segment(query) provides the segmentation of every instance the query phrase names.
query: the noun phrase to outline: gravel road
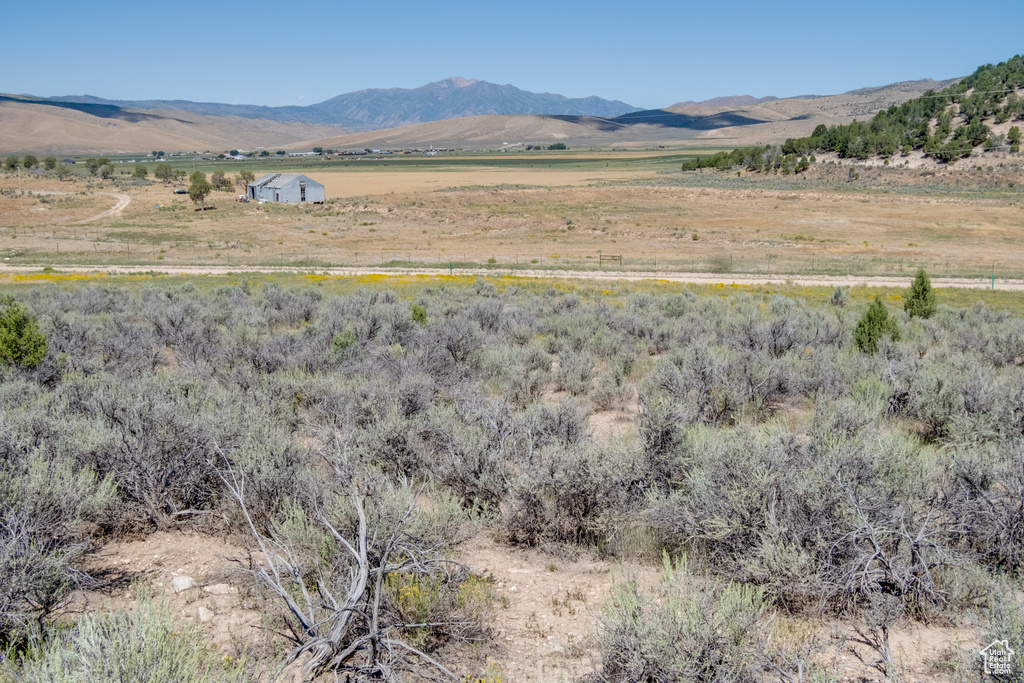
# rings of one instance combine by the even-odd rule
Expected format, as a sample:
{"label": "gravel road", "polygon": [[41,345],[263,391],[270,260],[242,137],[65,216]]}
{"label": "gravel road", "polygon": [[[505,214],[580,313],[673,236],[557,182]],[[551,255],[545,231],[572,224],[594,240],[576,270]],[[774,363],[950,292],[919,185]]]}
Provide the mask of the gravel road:
{"label": "gravel road", "polygon": [[[914,276],[892,277],[798,275],[722,274],[639,271],[510,270],[482,269],[455,269],[454,275],[509,276],[531,278],[587,280],[596,281],[630,281],[653,280],[668,282],[703,284],[778,285],[819,286],[829,287],[845,286],[909,287]],[[64,265],[55,269],[65,273],[84,273],[137,274],[155,273],[171,275],[225,275],[235,273],[314,273],[337,276],[391,275],[448,275],[448,269],[426,268],[313,268],[234,266],[177,266],[151,265],[112,266]],[[932,286],[980,289],[994,288],[991,278],[931,278]],[[0,273],[26,273],[41,272],[42,266],[0,264]],[[995,289],[1006,291],[1024,291],[1024,281],[997,279],[994,284]]]}

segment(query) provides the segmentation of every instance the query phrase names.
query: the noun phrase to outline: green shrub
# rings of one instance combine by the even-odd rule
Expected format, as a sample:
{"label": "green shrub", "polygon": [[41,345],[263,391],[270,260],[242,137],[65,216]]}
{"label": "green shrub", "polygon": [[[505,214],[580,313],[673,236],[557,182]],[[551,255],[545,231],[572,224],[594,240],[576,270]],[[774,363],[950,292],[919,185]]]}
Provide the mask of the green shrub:
{"label": "green shrub", "polygon": [[[51,458],[39,452],[19,453],[21,449],[8,441],[4,460],[0,460],[0,651],[10,647],[16,648],[38,640],[43,633],[48,619],[63,606],[70,593],[87,577],[74,567],[89,545],[89,529],[102,519],[115,494],[112,476],[98,482],[91,468],[80,467],[62,457]],[[7,424],[23,422],[18,416],[3,414],[3,422]],[[38,420],[38,414],[32,414],[26,420]]]}
{"label": "green shrub", "polygon": [[383,587],[383,604],[403,624],[431,624],[408,628],[406,633],[412,646],[422,649],[433,650],[449,641],[476,638],[486,635],[487,623],[496,596],[491,579],[470,573],[467,569],[460,567],[453,571],[430,574],[419,574],[412,572],[394,572],[387,575]]}
{"label": "green shrub", "polygon": [[880,296],[876,296],[873,302],[858,323],[854,331],[854,342],[861,351],[872,354],[878,352],[878,343],[883,336],[888,336],[894,341],[899,341],[901,335],[896,320],[890,316],[888,310]]}
{"label": "green shrub", "polygon": [[836,286],[830,296],[829,302],[831,306],[844,307],[848,304],[850,296],[850,290],[841,286]]}
{"label": "green shrub", "polygon": [[8,297],[0,298],[0,303],[4,308],[0,313],[0,361],[21,366],[30,369],[37,367],[45,358],[48,347],[46,336],[39,330],[38,320],[28,314],[25,308],[14,304],[13,300]]}
{"label": "green shrub", "polygon": [[356,344],[356,339],[354,331],[351,328],[342,333],[333,335],[331,342],[331,350],[338,357]]}
{"label": "green shrub", "polygon": [[913,317],[929,318],[936,312],[937,305],[934,291],[931,286],[929,278],[924,269],[920,268],[910,289],[905,298],[904,309],[907,314]]}
{"label": "green shrub", "polygon": [[564,390],[575,396],[587,395],[591,387],[594,362],[592,357],[587,352],[577,353],[564,350],[560,355],[558,368],[555,373],[555,383],[559,390]]}
{"label": "green shrub", "polygon": [[[985,646],[996,640],[1007,641],[1014,653],[1010,658],[1010,675],[985,675],[984,678],[1002,683],[1020,682],[1021,673],[1024,669],[1024,607],[1017,591],[1005,590],[993,601],[989,617],[989,626],[982,639]],[[976,663],[980,674],[983,662],[979,659]]]}
{"label": "green shrub", "polygon": [[760,680],[761,665],[759,661],[767,639],[765,624],[770,618],[762,593],[759,589],[731,584],[713,583],[700,590],[682,563],[672,566],[666,555],[659,585],[651,592],[644,591],[634,578],[613,585],[604,609],[600,639],[601,655],[601,680],[616,683],[687,681],[706,682]]}
{"label": "green shrub", "polygon": [[198,625],[174,625],[169,608],[163,604],[153,604],[150,598],[142,596],[135,611],[98,613],[85,616],[69,629],[55,632],[49,642],[18,662],[7,660],[0,669],[0,680],[10,679],[31,683],[121,683],[129,680],[135,683],[226,683],[254,680],[252,667],[245,662],[223,656],[205,642]]}
{"label": "green shrub", "polygon": [[597,378],[597,385],[590,394],[597,410],[612,410],[621,406],[629,396],[629,388],[623,384],[621,375],[612,369],[601,374]]}
{"label": "green shrub", "polygon": [[513,476],[501,510],[501,527],[508,540],[515,544],[533,546],[549,544],[575,544],[605,549],[628,522],[628,512],[638,501],[640,494],[634,486],[637,457],[631,449],[616,446],[594,447],[575,447],[555,446],[542,449],[528,465],[524,464]]}

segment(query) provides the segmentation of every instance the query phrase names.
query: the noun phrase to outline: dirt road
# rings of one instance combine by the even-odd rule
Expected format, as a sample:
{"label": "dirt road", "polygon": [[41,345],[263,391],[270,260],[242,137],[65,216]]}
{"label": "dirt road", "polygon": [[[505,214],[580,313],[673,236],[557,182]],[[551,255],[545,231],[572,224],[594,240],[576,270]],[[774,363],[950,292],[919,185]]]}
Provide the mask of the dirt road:
{"label": "dirt road", "polygon": [[121,213],[131,202],[131,197],[125,194],[100,192],[102,195],[114,197],[117,201],[114,207],[108,210],[86,219],[77,222],[77,224],[84,224],[115,216]]}
{"label": "dirt road", "polygon": [[[118,201],[114,207],[91,217],[78,221],[74,224],[83,224],[90,223],[105,218],[112,217],[121,213],[131,202],[131,197],[127,194],[103,192],[97,192],[96,194],[113,197]],[[70,195],[75,193],[69,192],[45,190],[30,190],[29,195]]]}
{"label": "dirt road", "polygon": [[[784,285],[835,287],[869,286],[886,287],[908,287],[914,278],[801,275],[778,274],[774,276],[734,274],[639,272],[552,270],[456,269],[454,275],[490,277],[511,277],[605,281],[636,281],[647,280],[699,284]],[[418,275],[437,276],[450,274],[448,269],[424,268],[312,268],[233,266],[172,266],[148,264],[144,265],[103,266],[75,265],[61,266],[58,272],[71,273],[148,274],[153,273],[171,275],[225,275],[239,273],[314,273],[335,276],[396,275]],[[1024,291],[1024,281],[997,278],[994,282],[990,279],[944,278],[931,278],[932,286],[975,289],[997,289],[1003,291]],[[0,274],[30,273],[42,271],[42,266],[14,265],[0,263]]]}

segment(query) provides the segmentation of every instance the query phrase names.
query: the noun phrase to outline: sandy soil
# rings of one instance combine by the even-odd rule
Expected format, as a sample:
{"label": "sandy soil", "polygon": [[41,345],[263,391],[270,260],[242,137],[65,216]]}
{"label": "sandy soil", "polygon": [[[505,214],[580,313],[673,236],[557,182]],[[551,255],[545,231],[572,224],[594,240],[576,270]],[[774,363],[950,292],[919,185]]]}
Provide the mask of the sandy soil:
{"label": "sandy soil", "polygon": [[[91,610],[131,607],[137,601],[132,584],[139,584],[150,587],[155,598],[165,600],[178,619],[202,624],[208,638],[227,653],[243,642],[251,641],[261,623],[260,611],[244,603],[238,590],[240,571],[231,558],[246,558],[245,550],[222,539],[192,533],[176,532],[154,532],[141,540],[127,540],[108,543],[87,559],[85,570],[102,579],[99,589],[81,593],[77,602],[78,609]],[[196,581],[196,587],[179,593],[172,591],[171,582],[177,576],[190,576]],[[200,619],[199,607],[209,610],[215,615],[205,621]]]}

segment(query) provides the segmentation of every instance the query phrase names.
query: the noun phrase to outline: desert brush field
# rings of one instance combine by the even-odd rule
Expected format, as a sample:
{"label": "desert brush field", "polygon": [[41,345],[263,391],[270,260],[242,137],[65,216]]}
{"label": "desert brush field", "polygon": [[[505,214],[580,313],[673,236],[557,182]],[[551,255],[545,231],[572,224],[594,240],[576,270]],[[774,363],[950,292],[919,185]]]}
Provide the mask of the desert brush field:
{"label": "desert brush field", "polygon": [[903,162],[871,166],[823,154],[802,174],[680,169],[695,149],[653,149],[197,163],[202,172],[302,172],[327,186],[324,205],[237,202],[238,185],[208,194],[203,211],[176,184],[114,172],[106,181],[78,170],[63,181],[43,172],[0,175],[0,526],[0,645],[0,681],[57,681],[158,671],[162,681],[645,681],[977,681],[984,675],[978,652],[992,641],[1023,634],[1024,371],[1024,162],[999,151],[945,165],[911,154]]}

